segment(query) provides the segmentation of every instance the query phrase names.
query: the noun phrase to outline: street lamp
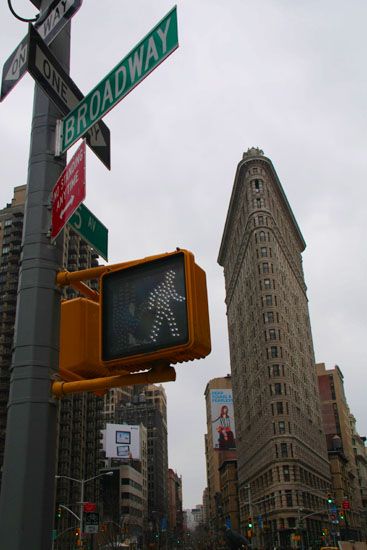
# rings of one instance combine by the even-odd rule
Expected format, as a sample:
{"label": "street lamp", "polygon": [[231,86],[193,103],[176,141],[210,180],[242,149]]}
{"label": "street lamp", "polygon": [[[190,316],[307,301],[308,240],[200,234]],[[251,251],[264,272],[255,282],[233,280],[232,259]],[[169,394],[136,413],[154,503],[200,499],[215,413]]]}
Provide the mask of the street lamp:
{"label": "street lamp", "polygon": [[83,522],[84,500],[84,488],[85,484],[97,478],[102,477],[108,475],[113,475],[113,471],[108,471],[110,472],[105,472],[89,478],[80,480],[78,479],[63,475],[56,475],[55,478],[58,479],[64,478],[75,482],[80,484],[81,488],[81,494],[80,511],[79,520],[80,536],[82,536],[83,528]]}

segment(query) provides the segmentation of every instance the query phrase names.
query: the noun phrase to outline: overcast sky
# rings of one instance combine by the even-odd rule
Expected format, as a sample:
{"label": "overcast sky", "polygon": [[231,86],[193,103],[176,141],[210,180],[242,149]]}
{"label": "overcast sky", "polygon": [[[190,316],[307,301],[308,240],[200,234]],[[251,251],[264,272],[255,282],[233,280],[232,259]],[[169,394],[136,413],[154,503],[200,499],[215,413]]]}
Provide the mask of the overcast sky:
{"label": "overcast sky", "polygon": [[[109,229],[109,262],[114,263],[172,250],[178,246],[191,250],[207,274],[213,351],[207,359],[177,366],[177,382],[165,385],[168,397],[169,465],[183,477],[184,507],[200,504],[206,482],[204,442],[206,428],[204,392],[207,381],[230,372],[222,270],[216,262],[236,168],[245,150],[252,146],[260,147],[273,162],[305,240],[304,269],[307,284],[316,359],[331,368],[337,363],[344,374],[346,395],[361,435],[367,434],[366,379],[367,254],[364,235],[367,203],[367,124],[366,35],[367,3],[363,0],[183,0],[178,2],[179,48],[103,119],[112,131],[112,169],[110,173],[88,149],[87,154],[87,195],[85,203]],[[73,19],[71,76],[86,95],[175,4],[165,0],[86,0]],[[1,181],[0,206],[11,200],[13,187],[26,183],[33,90],[33,79],[27,74],[0,106]],[[3,64],[26,33],[26,24],[14,19],[3,0],[0,5],[0,59]],[[13,0],[13,7],[24,17],[32,17],[37,11],[28,0]]]}

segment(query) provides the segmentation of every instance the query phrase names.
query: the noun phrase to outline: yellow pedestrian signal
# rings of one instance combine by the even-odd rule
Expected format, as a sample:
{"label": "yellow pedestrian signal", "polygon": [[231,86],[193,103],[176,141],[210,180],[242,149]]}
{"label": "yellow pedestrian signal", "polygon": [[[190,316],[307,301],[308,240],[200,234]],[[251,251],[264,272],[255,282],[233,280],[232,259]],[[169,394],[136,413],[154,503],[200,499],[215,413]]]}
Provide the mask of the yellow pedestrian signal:
{"label": "yellow pedestrian signal", "polygon": [[[73,273],[59,272],[57,282],[63,286],[71,284],[91,299],[79,298],[62,302],[61,311],[59,368],[61,379],[67,382],[55,382],[53,388],[55,395],[65,394],[68,383],[68,392],[81,391],[100,391],[108,387],[114,387],[116,375],[125,374],[127,384],[137,383],[145,374],[136,372],[149,369],[150,382],[174,380],[174,368],[169,369],[168,365],[205,357],[211,350],[209,319],[205,272],[195,263],[193,253],[179,249],[174,252],[109,266],[103,266]],[[100,295],[87,287],[82,281],[99,278]],[[109,377],[109,384],[85,384],[85,380],[97,381]],[[127,378],[128,373],[137,378],[135,383]],[[121,380],[117,380],[116,385],[125,384]]]}
{"label": "yellow pedestrian signal", "polygon": [[60,342],[59,364],[62,378],[66,379],[70,372],[77,376],[87,379],[109,375],[109,371],[100,363],[99,354],[99,303],[83,298],[74,299],[63,301],[61,307]]}
{"label": "yellow pedestrian signal", "polygon": [[101,341],[100,350],[102,363],[110,368],[128,366],[130,371],[141,369],[141,365],[158,361],[171,364],[206,357],[211,349],[205,272],[195,263],[193,254],[185,250],[179,250],[175,252],[143,259],[126,266],[113,268],[102,275],[100,289],[101,296],[100,319]]}

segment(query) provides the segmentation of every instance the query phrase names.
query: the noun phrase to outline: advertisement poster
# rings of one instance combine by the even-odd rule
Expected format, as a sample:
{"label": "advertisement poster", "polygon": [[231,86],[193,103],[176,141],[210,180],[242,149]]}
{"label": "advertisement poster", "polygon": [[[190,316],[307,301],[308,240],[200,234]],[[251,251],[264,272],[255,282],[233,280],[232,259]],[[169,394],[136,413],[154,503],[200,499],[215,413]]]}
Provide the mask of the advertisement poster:
{"label": "advertisement poster", "polygon": [[106,458],[112,458],[129,459],[140,460],[140,431],[139,426],[123,424],[107,424],[105,434],[105,442]]}
{"label": "advertisement poster", "polygon": [[211,413],[212,428],[213,448],[219,450],[235,450],[236,446],[235,441],[235,429],[233,403],[232,390],[228,389],[214,389],[210,391]]}

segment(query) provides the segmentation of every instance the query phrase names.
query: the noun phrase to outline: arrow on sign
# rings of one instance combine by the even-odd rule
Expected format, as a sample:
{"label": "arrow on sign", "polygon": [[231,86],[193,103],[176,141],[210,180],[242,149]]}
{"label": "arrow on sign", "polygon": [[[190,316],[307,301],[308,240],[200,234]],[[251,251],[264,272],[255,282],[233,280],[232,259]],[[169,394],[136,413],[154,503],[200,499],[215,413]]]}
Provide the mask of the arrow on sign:
{"label": "arrow on sign", "polygon": [[41,13],[39,19],[35,22],[34,26],[38,31],[41,36],[49,45],[65,25],[78,10],[82,4],[82,0],[54,0],[46,10],[45,13]]}
{"label": "arrow on sign", "polygon": [[63,218],[66,212],[73,203],[75,198],[74,195],[72,195],[69,200],[67,204],[65,206],[61,211],[60,214],[60,218]]}
{"label": "arrow on sign", "polygon": [[99,123],[96,123],[88,132],[90,145],[96,147],[105,147],[108,145],[107,144],[103,137],[103,133],[102,133],[100,128]]}
{"label": "arrow on sign", "polygon": [[27,60],[27,52],[28,44],[21,42],[13,58],[12,59],[11,64],[6,75],[5,74],[4,80],[12,81],[20,79],[20,71],[22,67],[26,64]]}

